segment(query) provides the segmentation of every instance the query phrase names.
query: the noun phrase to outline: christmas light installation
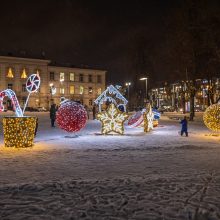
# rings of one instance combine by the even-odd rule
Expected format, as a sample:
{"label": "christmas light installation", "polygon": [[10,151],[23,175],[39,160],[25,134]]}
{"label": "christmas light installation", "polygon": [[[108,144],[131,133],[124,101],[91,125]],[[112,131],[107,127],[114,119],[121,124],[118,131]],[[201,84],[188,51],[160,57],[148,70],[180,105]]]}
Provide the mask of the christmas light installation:
{"label": "christmas light installation", "polygon": [[100,113],[102,109],[102,105],[107,102],[112,103],[114,103],[117,108],[121,105],[124,107],[124,111],[126,111],[126,106],[128,102],[124,96],[112,85],[109,85],[106,90],[94,101],[95,104],[99,106],[99,111]]}
{"label": "christmas light installation", "polygon": [[36,121],[36,117],[4,117],[3,120],[3,125],[4,141],[5,147],[16,147],[18,148],[29,147],[33,146],[34,137],[35,135]]}
{"label": "christmas light installation", "polygon": [[0,92],[0,112],[3,111],[4,111],[4,106],[3,101],[5,97],[8,97],[11,101],[15,111],[15,113],[17,117],[23,117],[23,113],[20,106],[16,95],[14,91],[10,89],[6,89],[6,90]]}
{"label": "christmas light installation", "polygon": [[132,115],[129,119],[128,122],[128,126],[132,128],[140,126],[143,122],[144,118],[143,120],[143,115],[142,111],[138,111]]}
{"label": "christmas light installation", "polygon": [[58,110],[56,114],[56,120],[59,127],[64,130],[68,132],[75,132],[79,131],[84,127],[85,127],[87,119],[87,114],[85,108],[80,104],[79,103],[68,100],[65,100],[61,102],[61,105]]}
{"label": "christmas light installation", "polygon": [[216,103],[218,104],[214,104],[208,107],[205,112],[203,116],[203,120],[206,126],[211,130],[215,132],[220,132],[220,103]]}
{"label": "christmas light installation", "polygon": [[25,104],[23,111],[23,113],[21,109],[15,93],[13,90],[7,89],[1,92],[0,93],[0,111],[4,111],[3,98],[8,97],[12,102],[15,113],[16,116],[4,117],[3,120],[3,124],[4,142],[6,147],[32,147],[35,134],[36,122],[36,117],[32,117],[24,116],[24,111],[31,93],[37,91],[40,85],[40,78],[38,74],[32,74],[28,79],[26,83],[26,88],[29,93],[28,97]]}
{"label": "christmas light installation", "polygon": [[38,88],[39,90],[40,84],[40,78],[39,74],[33,74],[27,79],[26,84],[26,89],[29,93],[27,98],[23,109],[23,114],[25,110],[31,93],[37,92]]}
{"label": "christmas light installation", "polygon": [[148,131],[153,130],[154,125],[153,120],[154,122],[154,113],[153,113],[151,105],[148,105],[147,109],[144,109],[143,111],[144,127],[144,132],[150,132]]}
{"label": "christmas light installation", "polygon": [[102,125],[102,129],[101,133],[104,134],[114,133],[123,134],[124,132],[124,122],[127,120],[128,116],[125,112],[121,112],[115,105],[116,104],[111,103],[108,107],[106,111],[100,112],[97,115],[97,119],[101,121]]}

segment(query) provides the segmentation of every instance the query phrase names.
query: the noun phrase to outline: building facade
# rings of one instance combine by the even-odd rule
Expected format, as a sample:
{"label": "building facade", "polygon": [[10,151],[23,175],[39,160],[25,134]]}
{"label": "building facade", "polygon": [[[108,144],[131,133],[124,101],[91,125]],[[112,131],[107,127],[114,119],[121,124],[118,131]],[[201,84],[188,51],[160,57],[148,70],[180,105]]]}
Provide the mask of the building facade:
{"label": "building facade", "polygon": [[[51,103],[59,104],[62,97],[76,101],[79,101],[83,104],[91,108],[95,99],[105,90],[106,71],[100,70],[55,66],[51,65],[51,60],[32,59],[26,58],[10,57],[0,56],[0,91],[4,90],[8,88],[14,90],[21,106],[23,106],[27,98],[28,94],[26,90],[26,81],[29,76],[34,73],[39,73],[41,80],[41,85],[39,90],[31,95],[28,104],[29,107],[44,107],[48,109]],[[5,104],[8,109],[12,108],[11,100],[5,100]]]}

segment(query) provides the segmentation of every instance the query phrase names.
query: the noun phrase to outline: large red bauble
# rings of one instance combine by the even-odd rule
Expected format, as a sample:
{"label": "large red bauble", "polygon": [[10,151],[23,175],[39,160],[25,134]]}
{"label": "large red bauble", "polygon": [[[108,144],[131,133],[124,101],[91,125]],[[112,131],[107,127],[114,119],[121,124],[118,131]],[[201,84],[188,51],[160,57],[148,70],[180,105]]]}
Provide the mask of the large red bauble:
{"label": "large red bauble", "polygon": [[58,110],[56,114],[56,118],[58,126],[62,129],[68,132],[76,132],[80,130],[85,126],[87,119],[87,114],[85,108],[80,104],[76,102],[72,101],[64,101],[66,102],[62,103]]}

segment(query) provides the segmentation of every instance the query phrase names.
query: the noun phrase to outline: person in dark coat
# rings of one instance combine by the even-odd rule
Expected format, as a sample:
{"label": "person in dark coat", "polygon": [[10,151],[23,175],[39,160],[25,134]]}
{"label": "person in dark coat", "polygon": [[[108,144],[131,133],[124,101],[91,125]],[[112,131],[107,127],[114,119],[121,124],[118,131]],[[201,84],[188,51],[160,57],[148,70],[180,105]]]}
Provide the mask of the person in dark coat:
{"label": "person in dark coat", "polygon": [[96,118],[96,105],[94,104],[92,109],[93,113],[93,120],[97,119]]}
{"label": "person in dark coat", "polygon": [[181,137],[185,132],[186,137],[188,137],[188,122],[186,117],[185,115],[183,120],[181,120],[180,124],[181,122]]}
{"label": "person in dark coat", "polygon": [[55,124],[54,126],[56,118],[56,113],[57,109],[56,104],[52,104],[50,110],[50,115],[51,123],[51,127],[55,127]]}

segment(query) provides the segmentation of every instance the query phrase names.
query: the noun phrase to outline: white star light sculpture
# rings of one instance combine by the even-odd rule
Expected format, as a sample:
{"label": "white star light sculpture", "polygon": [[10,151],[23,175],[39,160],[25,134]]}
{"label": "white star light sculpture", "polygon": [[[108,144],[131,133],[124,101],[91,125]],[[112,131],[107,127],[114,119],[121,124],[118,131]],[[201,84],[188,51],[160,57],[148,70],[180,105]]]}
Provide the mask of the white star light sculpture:
{"label": "white star light sculpture", "polygon": [[107,111],[101,112],[97,114],[97,119],[101,121],[102,125],[102,134],[108,134],[112,132],[118,133],[119,134],[123,134],[124,132],[124,122],[128,119],[128,115],[126,113],[122,112],[112,103],[111,103],[108,108]]}

